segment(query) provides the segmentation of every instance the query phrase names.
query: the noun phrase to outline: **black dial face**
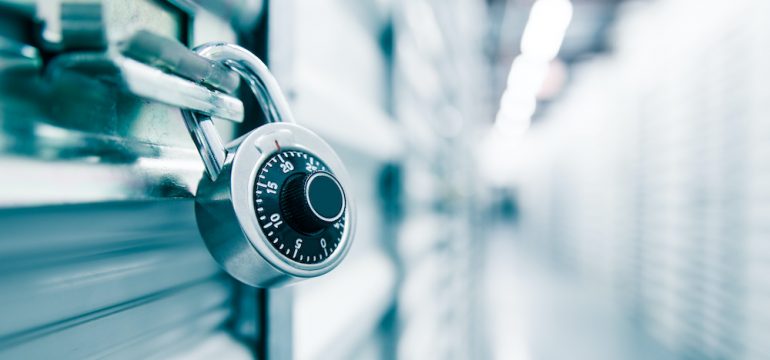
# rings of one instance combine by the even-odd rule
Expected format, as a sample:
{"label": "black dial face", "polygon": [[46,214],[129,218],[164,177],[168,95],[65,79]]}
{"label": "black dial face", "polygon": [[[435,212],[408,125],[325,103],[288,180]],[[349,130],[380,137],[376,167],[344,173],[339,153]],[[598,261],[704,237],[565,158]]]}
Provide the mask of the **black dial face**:
{"label": "black dial face", "polygon": [[310,152],[290,149],[282,149],[275,153],[258,169],[253,189],[255,212],[261,230],[275,250],[286,258],[299,263],[308,264],[317,264],[332,256],[340,244],[345,227],[345,193],[335,176],[322,161]]}

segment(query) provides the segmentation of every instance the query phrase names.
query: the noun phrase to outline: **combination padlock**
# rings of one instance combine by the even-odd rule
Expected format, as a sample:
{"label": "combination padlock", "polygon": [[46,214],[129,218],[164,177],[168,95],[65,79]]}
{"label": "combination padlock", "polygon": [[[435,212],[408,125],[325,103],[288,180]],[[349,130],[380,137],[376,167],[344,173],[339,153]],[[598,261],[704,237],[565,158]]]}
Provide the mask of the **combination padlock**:
{"label": "combination padlock", "polygon": [[267,68],[256,56],[239,46],[223,43],[201,45],[194,51],[207,58],[222,62],[240,75],[256,97],[269,122],[224,146],[210,116],[183,109],[183,117],[204,162],[206,171],[199,184],[196,196],[196,216],[200,232],[211,254],[230,275],[242,282],[257,287],[272,287],[325,274],[338,265],[350,248],[355,225],[355,210],[348,190],[350,181],[342,162],[330,146],[313,132],[295,123],[287,103],[276,81]]}

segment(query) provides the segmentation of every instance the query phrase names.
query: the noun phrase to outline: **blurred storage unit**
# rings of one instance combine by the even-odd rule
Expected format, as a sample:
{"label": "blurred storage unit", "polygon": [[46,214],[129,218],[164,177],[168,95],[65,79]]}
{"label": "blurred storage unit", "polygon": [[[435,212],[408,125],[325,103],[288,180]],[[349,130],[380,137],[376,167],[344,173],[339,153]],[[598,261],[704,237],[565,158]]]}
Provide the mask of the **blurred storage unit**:
{"label": "blurred storage unit", "polygon": [[533,161],[524,161],[517,178],[522,199],[522,223],[524,232],[547,257],[588,280],[605,296],[623,305],[638,326],[679,357],[698,359],[770,359],[770,311],[760,305],[769,302],[767,280],[770,246],[768,228],[768,172],[770,93],[767,89],[770,33],[768,3],[752,1],[710,2],[679,0],[629,4],[623,8],[613,32],[614,53],[577,65],[568,92],[544,114],[541,124],[535,124],[520,149]]}
{"label": "blurred storage unit", "polygon": [[297,119],[332,141],[359,185],[355,190],[359,205],[358,240],[350,255],[352,259],[333,274],[296,289],[294,330],[297,340],[297,358],[464,358],[469,356],[470,290],[471,278],[466,206],[471,199],[462,174],[468,169],[466,159],[457,149],[467,145],[460,135],[467,118],[480,115],[484,109],[475,101],[482,71],[479,43],[483,28],[469,14],[480,17],[483,5],[470,1],[455,1],[450,3],[383,1],[360,2],[343,0],[324,2],[292,1],[271,4],[271,56],[277,75],[291,96]]}
{"label": "blurred storage unit", "polygon": [[474,329],[476,282],[475,259],[476,240],[471,232],[475,188],[473,180],[474,165],[469,151],[478,119],[488,118],[490,109],[485,106],[485,63],[483,49],[485,7],[482,3],[471,1],[399,1],[394,22],[393,50],[394,54],[394,110],[406,142],[407,155],[403,162],[403,211],[394,249],[400,265],[402,284],[399,291],[397,309],[398,359],[463,359],[477,356],[478,332]]}

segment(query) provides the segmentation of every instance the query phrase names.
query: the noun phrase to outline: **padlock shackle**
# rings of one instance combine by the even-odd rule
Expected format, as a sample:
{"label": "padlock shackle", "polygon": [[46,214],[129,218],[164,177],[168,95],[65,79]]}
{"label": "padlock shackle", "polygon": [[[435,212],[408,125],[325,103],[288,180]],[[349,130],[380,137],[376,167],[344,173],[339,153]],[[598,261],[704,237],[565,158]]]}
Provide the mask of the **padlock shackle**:
{"label": "padlock shackle", "polygon": [[[288,104],[277,82],[265,64],[256,56],[249,51],[237,45],[226,43],[208,43],[194,48],[195,52],[202,56],[215,61],[220,61],[239,74],[254,94],[268,122],[285,122],[294,123],[294,119]],[[216,180],[225,162],[227,154],[224,144],[214,125],[211,116],[183,108],[182,113],[188,129],[199,151],[207,172],[212,181]]]}

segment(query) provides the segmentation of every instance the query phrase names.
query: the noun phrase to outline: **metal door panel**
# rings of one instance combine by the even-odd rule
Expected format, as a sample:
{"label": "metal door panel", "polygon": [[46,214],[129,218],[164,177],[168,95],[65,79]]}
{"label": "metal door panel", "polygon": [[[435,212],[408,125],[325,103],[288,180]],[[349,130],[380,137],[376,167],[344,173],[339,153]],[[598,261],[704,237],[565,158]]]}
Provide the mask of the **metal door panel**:
{"label": "metal door panel", "polygon": [[217,273],[218,269],[205,249],[180,246],[172,246],[155,249],[134,248],[103,254],[89,255],[82,259],[33,270],[0,280],[0,288],[14,290],[0,293],[0,305],[6,313],[0,325],[0,336],[6,336],[23,329],[29,329],[56,321],[75,317],[117,304],[128,302],[182,284],[187,284],[211,277]]}
{"label": "metal door panel", "polygon": [[[0,359],[166,358],[191,349],[216,335],[228,337],[222,349],[226,353],[251,354],[248,348],[236,341],[228,328],[240,303],[234,300],[233,283],[221,273],[200,239],[196,223],[194,196],[203,168],[178,109],[125,93],[110,78],[50,65],[60,56],[71,56],[84,49],[96,52],[114,48],[115,41],[139,28],[192,45],[208,38],[234,42],[235,34],[228,18],[204,13],[210,5],[179,9],[173,3],[145,0],[128,2],[107,0],[87,5],[100,6],[104,29],[85,27],[100,12],[94,9],[83,19],[62,24],[65,36],[91,35],[91,31],[104,31],[107,43],[80,47],[73,43],[45,43],[3,31],[0,37],[12,40],[11,51],[19,40],[40,48],[28,57],[2,53],[0,69],[0,284]],[[35,21],[43,27],[55,25],[56,15],[13,23],[19,29]],[[219,125],[226,140],[232,138],[234,124]],[[34,2],[29,4],[55,10],[59,2]],[[23,34],[40,30],[24,28]],[[29,45],[21,50],[36,50]],[[84,31],[76,35],[69,30]]]}
{"label": "metal door panel", "polygon": [[198,351],[197,346],[215,336],[228,336],[230,340],[217,350],[223,355],[221,359],[235,359],[224,355],[228,352],[236,352],[249,355],[248,357],[239,357],[246,359],[251,358],[248,349],[221,330],[221,325],[230,314],[230,310],[226,308],[216,308],[206,313],[156,332],[149,332],[132,340],[111,348],[107,351],[88,357],[94,359],[108,358],[117,360],[122,359],[166,359],[186,353],[194,353]]}
{"label": "metal door panel", "polygon": [[222,321],[226,315],[229,296],[229,285],[215,281],[206,281],[195,285],[171,289],[97,311],[46,326],[10,339],[0,352],[0,357],[12,359],[42,359],[46,358],[69,359],[77,359],[108,354],[113,348],[123,347],[132,342],[145,345],[151,345],[141,340],[193,324],[203,316],[209,314]]}
{"label": "metal door panel", "polygon": [[4,258],[3,267],[10,267],[9,262],[17,261],[15,255],[35,253],[36,257],[24,259],[24,264],[31,265],[30,261],[41,262],[50,257],[59,257],[81,255],[149,245],[175,245],[202,246],[194,218],[193,199],[172,199],[157,202],[153,201],[104,202],[100,203],[0,209],[0,223],[3,229],[3,236],[0,242],[0,258]]}
{"label": "metal door panel", "polygon": [[171,199],[155,201],[133,201],[1,209],[0,228],[5,229],[0,248],[0,262],[3,269],[0,282],[0,308],[4,309],[0,330],[0,358],[79,358],[98,356],[137,358],[144,350],[148,354],[184,348],[188,339],[203,338],[222,326],[230,315],[230,281],[222,277],[199,237],[194,218],[192,199]]}

